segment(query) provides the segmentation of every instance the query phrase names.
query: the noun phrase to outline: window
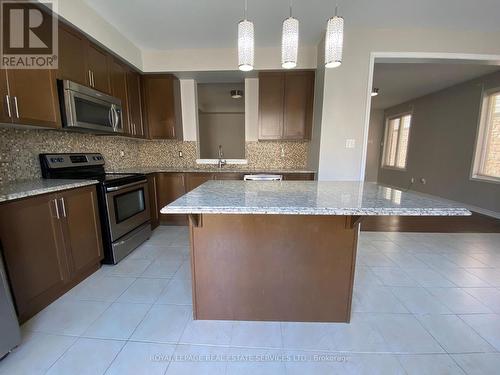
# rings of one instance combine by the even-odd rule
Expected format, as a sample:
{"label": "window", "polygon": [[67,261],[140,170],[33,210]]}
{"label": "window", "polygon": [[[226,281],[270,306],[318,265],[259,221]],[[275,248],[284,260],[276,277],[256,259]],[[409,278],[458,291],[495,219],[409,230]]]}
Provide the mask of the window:
{"label": "window", "polygon": [[473,177],[478,178],[496,181],[500,181],[500,89],[493,92],[489,92],[484,96],[481,119],[480,123],[475,155]]}
{"label": "window", "polygon": [[406,165],[408,145],[412,114],[404,114],[393,117],[389,117],[386,123],[384,147],[382,166],[385,167],[401,169],[405,169]]}

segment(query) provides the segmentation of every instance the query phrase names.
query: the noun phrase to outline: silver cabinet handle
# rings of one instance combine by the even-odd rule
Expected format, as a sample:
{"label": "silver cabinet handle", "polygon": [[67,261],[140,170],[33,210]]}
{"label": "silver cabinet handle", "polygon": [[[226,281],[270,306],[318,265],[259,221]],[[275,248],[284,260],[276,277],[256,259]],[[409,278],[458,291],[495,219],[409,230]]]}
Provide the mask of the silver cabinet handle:
{"label": "silver cabinet handle", "polygon": [[15,112],[17,120],[18,119],[20,118],[19,113],[18,101],[17,96],[14,96],[13,99],[15,107]]}
{"label": "silver cabinet handle", "polygon": [[91,70],[88,70],[89,85],[92,87],[92,81]]}
{"label": "silver cabinet handle", "polygon": [[60,219],[60,215],[59,210],[58,201],[59,200],[55,199],[53,201],[55,208],[56,214],[56,218],[59,219]]}
{"label": "silver cabinet handle", "polygon": [[5,95],[5,100],[6,104],[7,112],[9,118],[12,118],[12,114],[10,104],[10,97],[9,95]]}
{"label": "silver cabinet handle", "polygon": [[61,199],[60,197],[61,205],[62,205],[63,217],[67,217],[66,212],[65,205],[65,201],[63,197]]}
{"label": "silver cabinet handle", "polygon": [[95,82],[94,73],[95,72],[91,71],[92,81],[92,87],[96,88],[95,87]]}

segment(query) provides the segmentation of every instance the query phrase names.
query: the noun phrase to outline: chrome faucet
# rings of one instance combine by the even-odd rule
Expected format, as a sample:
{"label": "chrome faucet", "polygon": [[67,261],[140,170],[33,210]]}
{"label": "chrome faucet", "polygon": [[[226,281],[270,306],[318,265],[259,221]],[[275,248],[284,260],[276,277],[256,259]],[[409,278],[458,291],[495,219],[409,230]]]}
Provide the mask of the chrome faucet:
{"label": "chrome faucet", "polygon": [[226,159],[225,161],[223,152],[222,148],[222,145],[219,145],[218,148],[218,168],[222,168],[223,166],[227,164]]}

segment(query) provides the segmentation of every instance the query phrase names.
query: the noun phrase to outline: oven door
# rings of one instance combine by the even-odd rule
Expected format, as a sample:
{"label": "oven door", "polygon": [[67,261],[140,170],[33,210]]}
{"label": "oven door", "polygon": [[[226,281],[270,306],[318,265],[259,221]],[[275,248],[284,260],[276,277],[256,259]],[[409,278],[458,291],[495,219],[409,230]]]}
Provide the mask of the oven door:
{"label": "oven door", "polygon": [[150,220],[149,194],[148,190],[147,179],[120,186],[112,187],[106,187],[106,199],[107,211],[111,236],[113,242],[146,222]]}

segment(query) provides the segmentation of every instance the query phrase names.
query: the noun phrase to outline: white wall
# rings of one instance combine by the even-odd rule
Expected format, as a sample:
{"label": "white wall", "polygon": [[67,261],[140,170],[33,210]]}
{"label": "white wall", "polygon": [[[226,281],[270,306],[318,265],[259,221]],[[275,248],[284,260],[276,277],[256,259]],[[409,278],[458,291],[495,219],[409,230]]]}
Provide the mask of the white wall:
{"label": "white wall", "polygon": [[197,141],[198,137],[198,113],[197,90],[197,84],[195,80],[191,79],[180,79],[181,101],[181,105],[183,128],[183,133],[184,141]]}
{"label": "white wall", "polygon": [[[237,50],[236,46],[234,48],[169,50],[165,51],[149,50],[144,50],[142,54],[143,64],[143,70],[146,72],[165,72],[172,71],[176,72],[187,71],[206,71],[237,70]],[[281,69],[281,47],[272,47],[267,48],[256,48],[255,53],[255,69],[259,70],[274,69]],[[300,46],[298,57],[298,68],[305,69],[314,69],[316,66],[316,46]]]}
{"label": "white wall", "polygon": [[258,141],[258,114],[259,86],[259,82],[258,78],[246,78],[245,81],[245,138],[246,141]]}
{"label": "white wall", "polygon": [[143,69],[142,56],[142,51],[97,13],[82,0],[56,0],[56,10],[58,14],[104,46],[108,48],[121,57],[139,69]]}
{"label": "white wall", "polygon": [[365,181],[377,182],[380,163],[380,156],[381,144],[384,133],[384,109],[372,109],[370,113],[369,126],[369,130],[367,146],[365,174]]}
{"label": "white wall", "polygon": [[[350,29],[346,23],[343,65],[335,69],[327,69],[325,73],[323,110],[319,159],[319,180],[361,180],[364,174],[363,145],[366,135],[365,130],[366,107],[368,95],[370,56],[371,52],[438,52],[500,55],[500,33],[478,33],[462,31],[391,29]],[[345,149],[345,141],[350,138],[355,139],[356,143],[355,148]]]}

